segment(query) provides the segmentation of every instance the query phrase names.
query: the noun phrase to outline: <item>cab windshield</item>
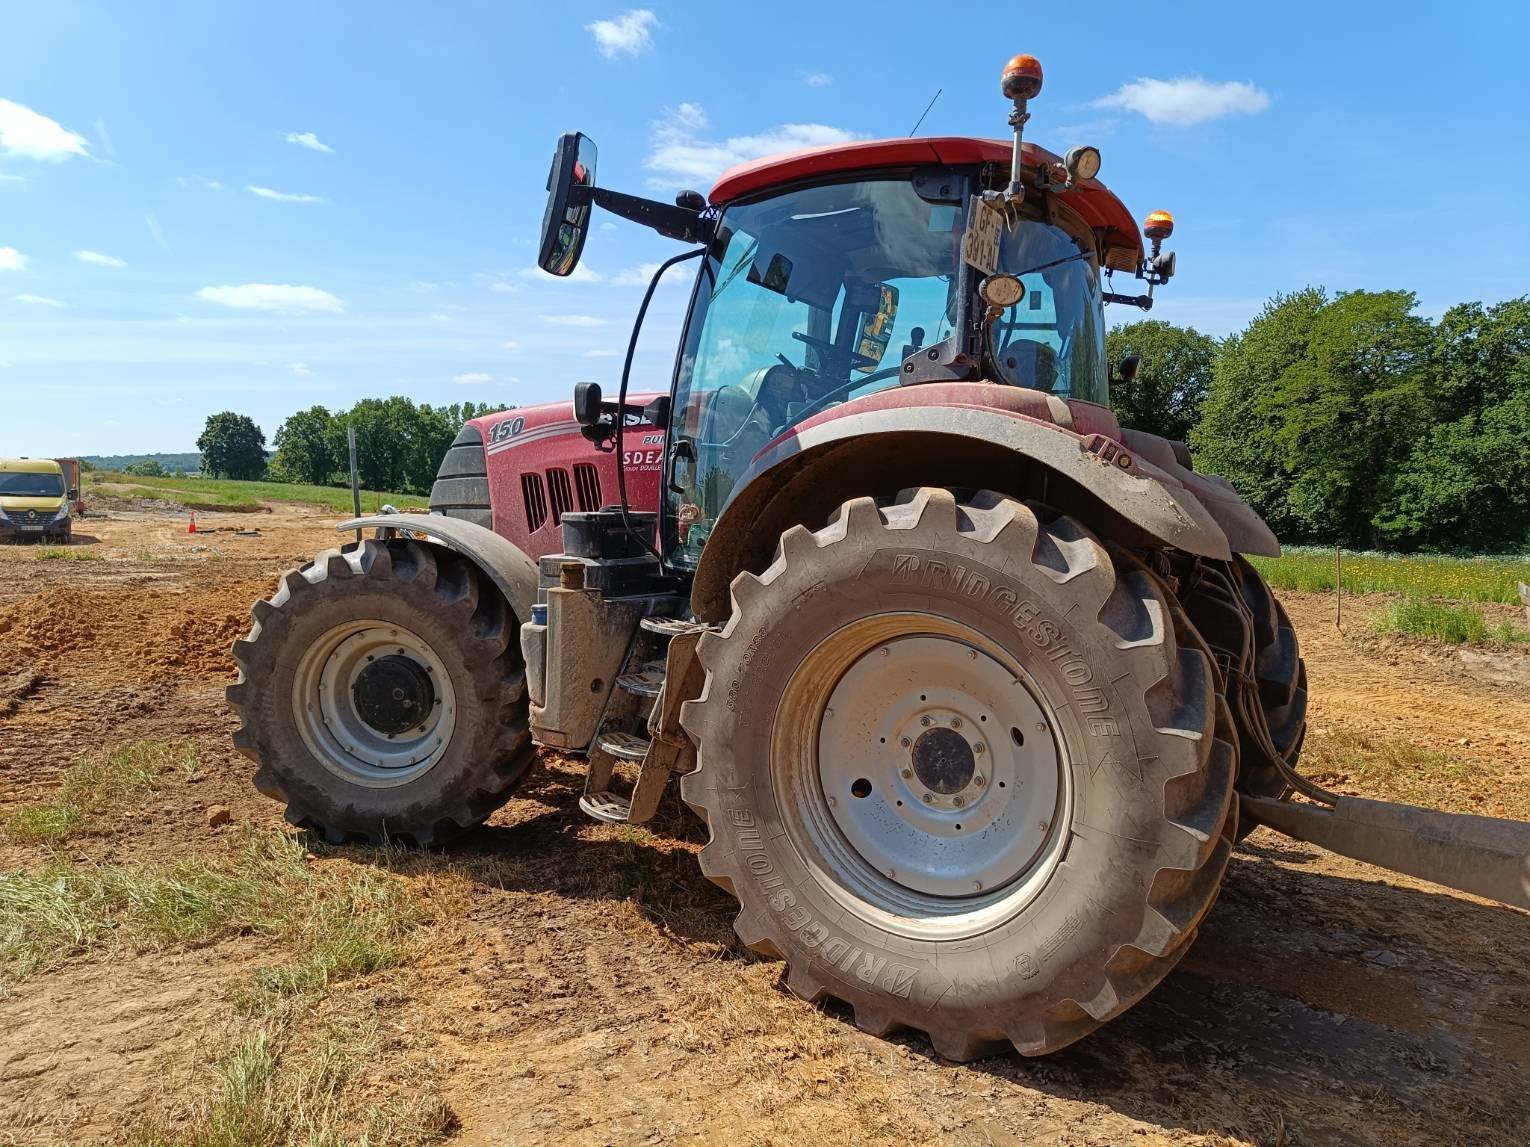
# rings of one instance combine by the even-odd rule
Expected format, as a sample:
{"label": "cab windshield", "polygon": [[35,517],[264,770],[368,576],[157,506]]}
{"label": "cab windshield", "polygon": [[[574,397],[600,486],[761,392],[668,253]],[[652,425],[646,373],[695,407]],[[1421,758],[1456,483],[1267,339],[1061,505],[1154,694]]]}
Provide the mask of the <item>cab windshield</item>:
{"label": "cab windshield", "polygon": [[[975,301],[963,297],[977,277],[961,273],[965,203],[929,201],[917,193],[908,174],[802,188],[726,209],[704,258],[678,372],[672,419],[666,534],[671,562],[693,564],[740,478],[766,444],[791,427],[837,404],[898,385],[903,359],[958,332],[967,340]],[[992,324],[990,379],[1098,400],[1103,379],[1103,337],[1092,250],[1060,225],[1020,219],[1000,243],[1000,269],[1021,272],[1027,296]]]}
{"label": "cab windshield", "polygon": [[0,472],[0,496],[27,497],[60,497],[64,494],[63,478],[57,473]]}

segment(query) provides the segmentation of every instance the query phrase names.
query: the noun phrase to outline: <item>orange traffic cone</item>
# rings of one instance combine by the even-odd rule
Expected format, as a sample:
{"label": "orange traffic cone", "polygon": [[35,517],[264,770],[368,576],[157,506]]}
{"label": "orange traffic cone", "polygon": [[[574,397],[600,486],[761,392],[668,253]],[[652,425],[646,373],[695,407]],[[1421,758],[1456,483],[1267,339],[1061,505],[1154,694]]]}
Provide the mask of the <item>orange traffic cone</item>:
{"label": "orange traffic cone", "polygon": [[193,534],[197,533],[196,520],[194,511],[191,511],[190,520],[188,526],[187,534]]}

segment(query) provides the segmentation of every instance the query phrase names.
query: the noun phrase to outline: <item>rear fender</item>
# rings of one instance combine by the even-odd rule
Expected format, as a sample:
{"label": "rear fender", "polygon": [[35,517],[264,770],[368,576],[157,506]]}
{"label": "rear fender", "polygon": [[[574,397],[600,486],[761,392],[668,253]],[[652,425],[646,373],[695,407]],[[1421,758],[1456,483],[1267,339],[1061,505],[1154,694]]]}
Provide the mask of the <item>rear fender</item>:
{"label": "rear fender", "polygon": [[1213,513],[1179,476],[1125,448],[1104,433],[1083,434],[1042,420],[986,406],[908,406],[868,410],[805,425],[765,449],[741,479],[707,540],[692,589],[692,610],[700,619],[718,623],[729,614],[729,584],[741,570],[762,571],[772,559],[779,535],[794,524],[821,525],[842,502],[858,496],[889,496],[906,487],[925,485],[987,489],[1044,502],[1073,516],[1100,533],[1128,546],[1169,547],[1222,561],[1231,557],[1229,538]]}
{"label": "rear fender", "polygon": [[375,528],[409,532],[460,554],[472,562],[504,594],[518,622],[528,621],[537,596],[539,579],[537,564],[516,546],[491,530],[468,520],[433,514],[429,515],[381,515],[354,519],[341,523],[335,529],[345,531]]}

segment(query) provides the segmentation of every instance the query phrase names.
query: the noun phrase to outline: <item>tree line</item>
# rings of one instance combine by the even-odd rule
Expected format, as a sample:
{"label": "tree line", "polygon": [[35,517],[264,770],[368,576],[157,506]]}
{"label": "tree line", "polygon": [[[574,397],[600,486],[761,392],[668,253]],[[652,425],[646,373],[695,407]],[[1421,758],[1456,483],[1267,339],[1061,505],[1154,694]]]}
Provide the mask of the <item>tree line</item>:
{"label": "tree line", "polygon": [[1318,287],[1273,297],[1245,329],[1222,340],[1152,319],[1116,327],[1107,336],[1111,361],[1138,353],[1143,363],[1135,381],[1113,385],[1113,403],[1122,424],[1189,441],[1198,469],[1224,475],[1285,542],[1379,549],[1520,552],[1530,548],[1530,296],[1489,306],[1470,302],[1449,309],[1437,323],[1416,314],[1416,296],[1406,291],[1356,291],[1330,296]]}
{"label": "tree line", "polygon": [[349,480],[348,431],[354,426],[357,440],[357,467],[361,485],[369,490],[427,494],[446,451],[465,422],[509,407],[469,402],[436,407],[398,396],[361,400],[347,410],[333,412],[318,404],[286,418],[274,436],[275,455],[268,454],[264,432],[248,416],[227,411],[210,416],[197,443],[203,471],[207,476],[316,485],[347,485]]}

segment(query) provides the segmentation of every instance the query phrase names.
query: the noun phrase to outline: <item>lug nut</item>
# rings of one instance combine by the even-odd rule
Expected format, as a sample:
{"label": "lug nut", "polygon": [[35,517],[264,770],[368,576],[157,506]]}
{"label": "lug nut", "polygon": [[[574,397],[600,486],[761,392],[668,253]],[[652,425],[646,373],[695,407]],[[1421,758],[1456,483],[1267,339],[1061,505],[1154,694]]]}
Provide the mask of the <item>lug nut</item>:
{"label": "lug nut", "polygon": [[900,740],[901,747],[908,748],[911,746],[911,740],[907,737],[902,737]]}
{"label": "lug nut", "polygon": [[921,726],[927,727],[933,724],[933,718],[927,715],[920,717],[920,722]]}
{"label": "lug nut", "polygon": [[934,799],[932,794],[927,793],[923,795],[923,802],[927,804],[933,804]]}
{"label": "lug nut", "polygon": [[973,891],[981,891],[983,886],[981,881],[976,881],[976,879],[973,883]]}
{"label": "lug nut", "polygon": [[901,776],[905,779],[909,779],[913,777],[913,771],[909,768],[903,768],[901,771]]}
{"label": "lug nut", "polygon": [[958,717],[953,717],[951,721],[951,728],[956,729],[962,727],[962,720]]}
{"label": "lug nut", "polygon": [[985,747],[982,743],[978,743],[973,746],[974,754],[980,756],[985,752]]}
{"label": "lug nut", "polygon": [[960,794],[953,796],[953,803],[955,807],[960,808],[964,806],[965,800]]}
{"label": "lug nut", "polygon": [[974,779],[974,784],[978,787],[984,787],[987,783],[986,778],[981,774],[977,774]]}

